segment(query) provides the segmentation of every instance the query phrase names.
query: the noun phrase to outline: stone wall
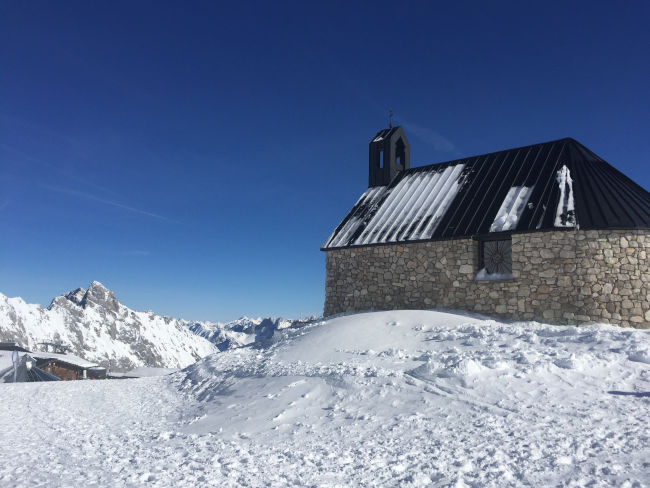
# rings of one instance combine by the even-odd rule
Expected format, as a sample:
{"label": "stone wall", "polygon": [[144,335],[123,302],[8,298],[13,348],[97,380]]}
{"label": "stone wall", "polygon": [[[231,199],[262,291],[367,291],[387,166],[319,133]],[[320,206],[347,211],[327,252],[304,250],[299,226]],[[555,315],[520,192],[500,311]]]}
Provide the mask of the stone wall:
{"label": "stone wall", "polygon": [[597,322],[645,328],[650,328],[650,232],[643,230],[613,231],[595,231],[567,230],[512,235],[512,279],[501,281],[475,281],[478,268],[478,241],[467,239],[373,246],[326,251],[326,288],[325,315],[355,311],[401,309],[443,308],[473,311],[506,318],[532,320],[558,324],[579,324]]}

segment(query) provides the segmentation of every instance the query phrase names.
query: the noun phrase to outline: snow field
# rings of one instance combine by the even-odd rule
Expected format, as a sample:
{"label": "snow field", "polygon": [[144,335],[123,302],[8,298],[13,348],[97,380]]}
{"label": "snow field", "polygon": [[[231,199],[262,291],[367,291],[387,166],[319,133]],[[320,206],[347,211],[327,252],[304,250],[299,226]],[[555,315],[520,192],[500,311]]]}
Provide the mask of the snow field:
{"label": "snow field", "polygon": [[532,323],[505,323],[463,315],[430,311],[391,311],[343,316],[305,327],[278,331],[270,342],[211,355],[173,376],[132,380],[46,384],[3,385],[0,400],[0,484],[4,486],[380,486],[647,486],[650,482],[650,429],[645,418],[650,404],[650,337],[648,332],[604,326],[562,327]]}

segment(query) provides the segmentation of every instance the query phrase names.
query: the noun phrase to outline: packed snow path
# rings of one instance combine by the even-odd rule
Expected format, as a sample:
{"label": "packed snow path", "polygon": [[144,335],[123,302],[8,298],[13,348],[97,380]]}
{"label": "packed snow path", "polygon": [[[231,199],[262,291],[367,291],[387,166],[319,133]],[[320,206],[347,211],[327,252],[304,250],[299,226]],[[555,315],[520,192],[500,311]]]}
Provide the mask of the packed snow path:
{"label": "packed snow path", "polygon": [[439,312],[399,311],[346,316],[276,334],[272,343],[215,354],[172,376],[136,380],[0,385],[0,486],[10,486],[412,486],[650,486],[650,429],[646,418],[650,405],[650,333],[607,326],[560,327],[529,323],[504,323]]}

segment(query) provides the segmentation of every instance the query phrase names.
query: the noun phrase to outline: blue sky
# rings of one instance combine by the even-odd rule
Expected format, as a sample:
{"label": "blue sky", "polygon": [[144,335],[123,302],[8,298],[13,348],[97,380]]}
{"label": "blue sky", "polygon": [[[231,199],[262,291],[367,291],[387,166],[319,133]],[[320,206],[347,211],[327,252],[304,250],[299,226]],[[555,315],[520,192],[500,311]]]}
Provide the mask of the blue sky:
{"label": "blue sky", "polygon": [[650,88],[650,2],[443,2],[290,2],[27,2],[0,0],[0,293],[47,305],[52,297],[95,280],[105,283],[127,306],[190,319],[227,320],[244,314],[298,316],[321,313],[324,296],[324,257],[320,245],[367,185],[367,141],[387,123],[388,108],[394,109],[396,123],[404,125],[411,144],[412,167],[568,136],[574,137],[646,188],[650,188]]}

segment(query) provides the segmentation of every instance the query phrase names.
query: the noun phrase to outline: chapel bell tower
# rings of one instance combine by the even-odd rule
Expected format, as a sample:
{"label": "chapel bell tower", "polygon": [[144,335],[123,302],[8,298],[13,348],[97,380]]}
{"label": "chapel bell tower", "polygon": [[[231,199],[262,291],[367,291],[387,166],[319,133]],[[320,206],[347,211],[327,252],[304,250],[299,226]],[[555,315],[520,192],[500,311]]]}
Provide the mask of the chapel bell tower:
{"label": "chapel bell tower", "polygon": [[391,127],[387,129],[380,130],[369,143],[369,187],[380,186],[386,186],[402,171],[410,168],[410,145],[401,126]]}

